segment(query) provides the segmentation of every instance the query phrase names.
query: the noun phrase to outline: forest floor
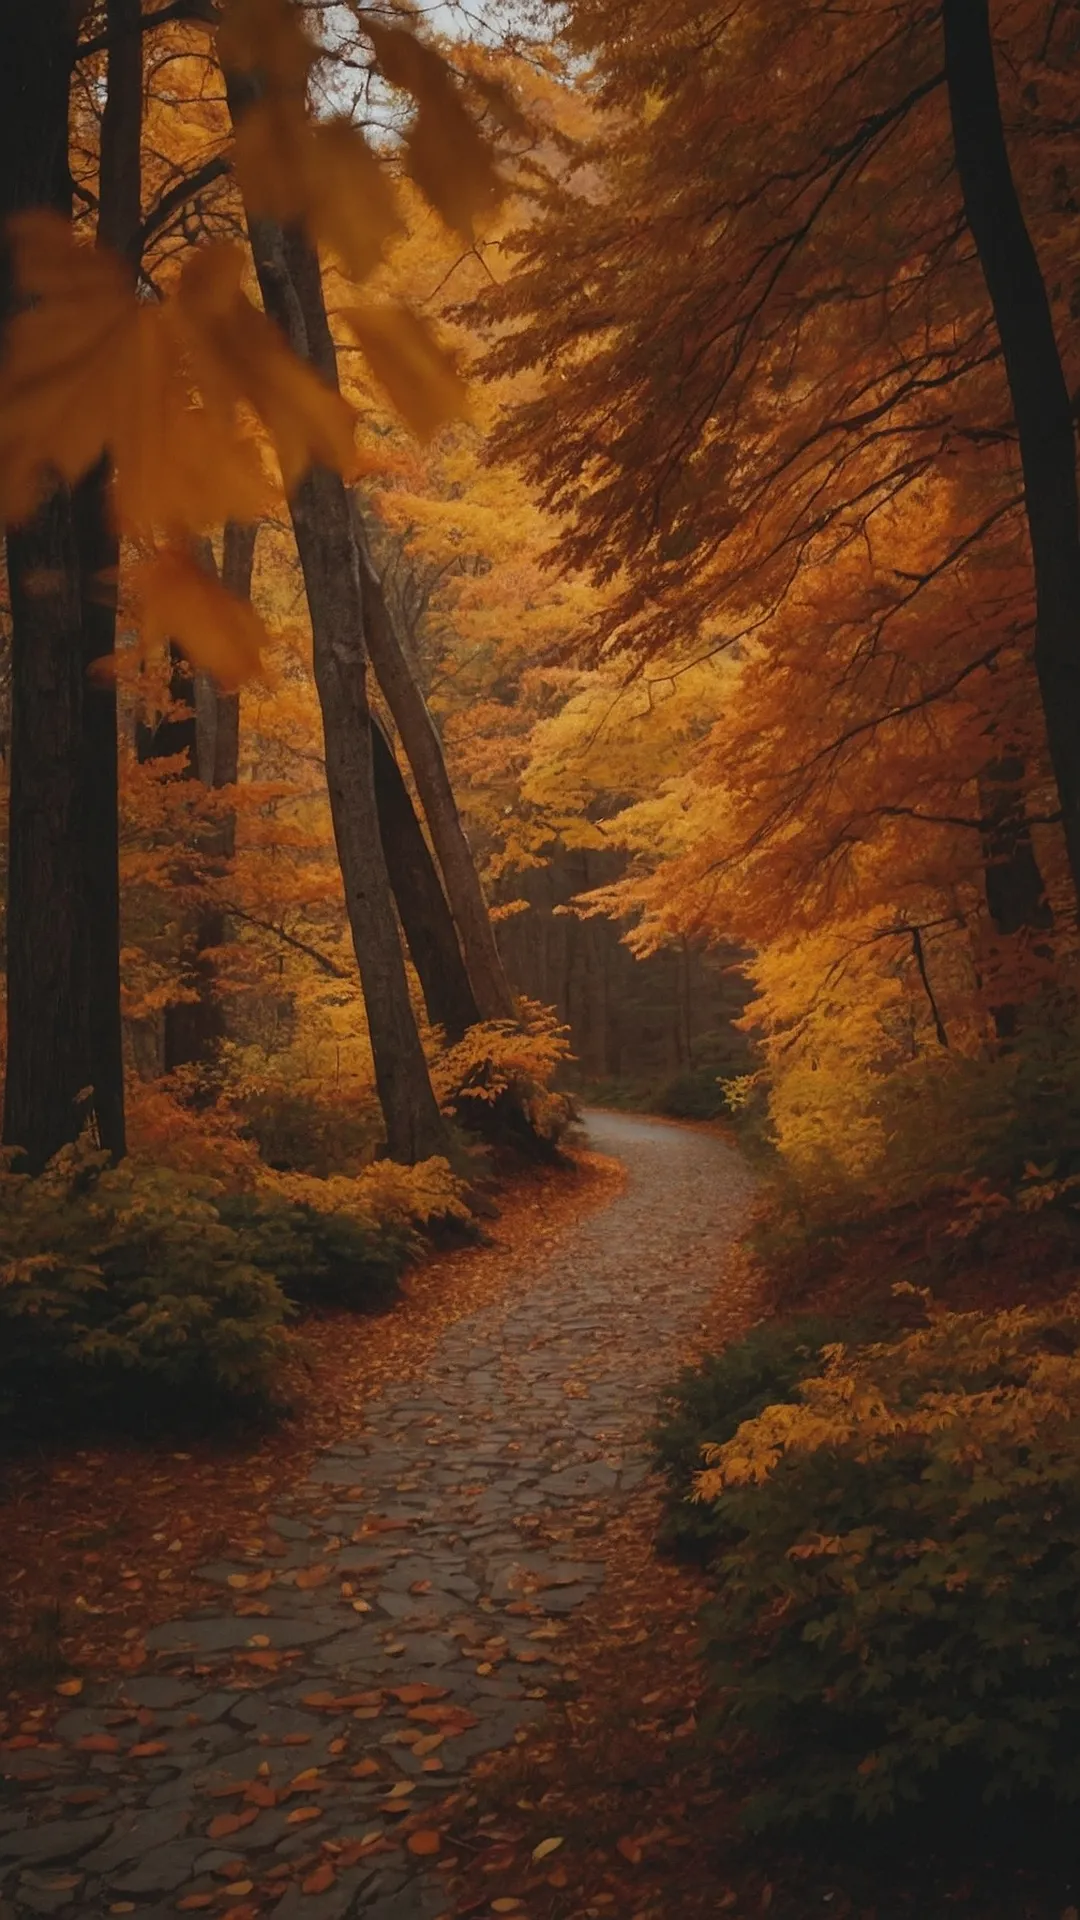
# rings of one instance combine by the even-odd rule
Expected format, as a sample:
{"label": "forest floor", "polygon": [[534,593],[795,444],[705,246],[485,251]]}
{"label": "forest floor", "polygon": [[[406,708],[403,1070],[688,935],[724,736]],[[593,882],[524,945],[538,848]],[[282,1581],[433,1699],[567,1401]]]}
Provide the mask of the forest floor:
{"label": "forest floor", "polygon": [[169,1451],[110,1448],[11,1467],[4,1510],[12,1712],[0,1740],[7,1793],[0,1819],[0,1916],[209,1913],[245,1920],[418,1920],[503,1913],[524,1920],[705,1920],[705,1915],[988,1915],[1057,1920],[1066,1901],[1059,1888],[849,1864],[841,1869],[740,1848],[726,1794],[697,1739],[694,1614],[706,1591],[698,1576],[653,1557],[657,1497],[641,1442],[659,1388],[687,1355],[738,1334],[767,1308],[736,1245],[754,1183],[735,1149],[714,1129],[594,1113],[587,1153],[573,1176],[538,1175],[510,1197],[491,1246],[439,1257],[415,1275],[406,1304],[376,1323],[332,1316],[313,1334],[292,1420],[262,1440]]}

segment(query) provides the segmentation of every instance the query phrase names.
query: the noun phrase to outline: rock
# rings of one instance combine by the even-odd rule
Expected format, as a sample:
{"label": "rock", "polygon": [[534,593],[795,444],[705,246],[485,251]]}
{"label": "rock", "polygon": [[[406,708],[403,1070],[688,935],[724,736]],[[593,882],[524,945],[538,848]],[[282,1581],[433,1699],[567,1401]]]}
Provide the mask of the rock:
{"label": "rock", "polygon": [[121,1894],[134,1894],[172,1892],[190,1878],[195,1869],[195,1863],[206,1851],[205,1837],[178,1840],[160,1849],[131,1868],[106,1876],[111,1888]]}
{"label": "rock", "polygon": [[186,1832],[191,1816],[190,1808],[182,1805],[156,1809],[142,1808],[125,1811],[117,1820],[107,1842],[82,1857],[81,1864],[89,1870],[108,1874],[128,1863],[133,1862],[177,1839]]}
{"label": "rock", "polygon": [[55,1820],[22,1830],[0,1835],[0,1860],[32,1860],[44,1863],[78,1858],[103,1839],[113,1826],[113,1816],[73,1820]]}
{"label": "rock", "polygon": [[333,1623],[318,1620],[214,1616],[173,1621],[153,1629],[145,1636],[148,1648],[164,1651],[188,1650],[200,1653],[212,1653],[246,1649],[252,1640],[265,1641],[272,1648],[283,1649],[314,1644],[332,1637],[337,1628]]}

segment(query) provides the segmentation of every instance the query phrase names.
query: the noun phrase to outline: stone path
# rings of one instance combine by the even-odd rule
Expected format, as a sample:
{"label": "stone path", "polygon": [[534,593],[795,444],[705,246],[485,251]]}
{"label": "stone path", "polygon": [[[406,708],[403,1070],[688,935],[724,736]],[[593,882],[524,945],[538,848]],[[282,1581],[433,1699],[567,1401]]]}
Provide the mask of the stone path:
{"label": "stone path", "polygon": [[206,1567],[207,1605],[150,1633],[154,1670],[93,1691],[60,1718],[55,1745],[3,1753],[7,1795],[0,1817],[0,1916],[136,1914],[146,1920],[197,1910],[300,1920],[432,1920],[446,1911],[437,1866],[405,1842],[480,1754],[509,1744],[574,1677],[560,1653],[569,1615],[602,1581],[605,1521],[646,1472],[639,1441],[657,1386],[670,1372],[713,1287],[719,1246],[737,1229],[750,1193],[749,1173],[718,1137],[632,1117],[592,1114],[590,1143],[626,1163],[627,1189],[538,1260],[529,1288],[449,1329],[424,1378],[389,1392],[370,1407],[367,1430],[329,1450],[274,1526],[240,1561]]}

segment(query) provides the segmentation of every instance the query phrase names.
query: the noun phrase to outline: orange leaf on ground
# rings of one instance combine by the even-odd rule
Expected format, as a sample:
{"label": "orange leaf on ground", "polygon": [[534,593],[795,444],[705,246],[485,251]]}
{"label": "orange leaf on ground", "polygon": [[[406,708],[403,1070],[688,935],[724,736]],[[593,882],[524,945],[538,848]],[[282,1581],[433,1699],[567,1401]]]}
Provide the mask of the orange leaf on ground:
{"label": "orange leaf on ground", "polygon": [[309,1895],[325,1892],[334,1884],[336,1876],[333,1866],[328,1862],[323,1862],[301,1882],[303,1893]]}
{"label": "orange leaf on ground", "polygon": [[65,1697],[74,1697],[82,1692],[84,1684],[83,1678],[72,1678],[58,1684],[55,1689],[56,1693]]}
{"label": "orange leaf on ground", "polygon": [[323,1809],[312,1806],[303,1806],[295,1809],[287,1815],[286,1823],[292,1825],[299,1825],[322,1818]]}
{"label": "orange leaf on ground", "polygon": [[617,1851],[631,1864],[636,1865],[640,1863],[642,1856],[641,1846],[636,1840],[629,1836],[622,1836],[616,1843]]}
{"label": "orange leaf on ground", "polygon": [[146,1741],[133,1746],[129,1751],[129,1757],[140,1758],[156,1756],[166,1753],[168,1749],[167,1743],[162,1741]]}
{"label": "orange leaf on ground", "polygon": [[316,1588],[326,1583],[332,1576],[335,1570],[331,1563],[324,1562],[301,1570],[296,1575],[295,1584],[297,1588],[305,1591]]}
{"label": "orange leaf on ground", "polygon": [[175,1903],[178,1911],[191,1911],[203,1909],[212,1906],[215,1902],[217,1896],[212,1893],[198,1892],[183,1897]]}
{"label": "orange leaf on ground", "polygon": [[119,1740],[114,1736],[103,1734],[87,1734],[75,1742],[76,1750],[87,1753],[114,1754],[118,1752],[120,1748]]}
{"label": "orange leaf on ground", "polygon": [[413,1854],[422,1856],[433,1855],[440,1851],[441,1841],[439,1833],[433,1829],[419,1829],[410,1835],[406,1843],[408,1850]]}

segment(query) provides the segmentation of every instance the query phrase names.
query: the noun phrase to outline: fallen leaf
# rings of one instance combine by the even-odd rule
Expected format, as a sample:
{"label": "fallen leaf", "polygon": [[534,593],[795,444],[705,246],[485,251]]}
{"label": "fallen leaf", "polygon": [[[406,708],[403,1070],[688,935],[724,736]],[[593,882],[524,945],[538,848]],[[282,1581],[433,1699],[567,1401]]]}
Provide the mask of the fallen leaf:
{"label": "fallen leaf", "polygon": [[303,1806],[295,1809],[286,1816],[286,1824],[299,1825],[321,1818],[323,1810],[319,1807],[309,1806]]}
{"label": "fallen leaf", "polygon": [[295,1583],[297,1588],[305,1591],[317,1588],[326,1583],[332,1576],[335,1570],[331,1563],[323,1562],[301,1570],[296,1574]]}
{"label": "fallen leaf", "polygon": [[519,1910],[523,1904],[522,1900],[515,1896],[503,1896],[492,1900],[491,1905],[492,1911],[499,1913],[507,1913]]}
{"label": "fallen leaf", "polygon": [[183,1897],[176,1902],[177,1909],[181,1911],[198,1910],[212,1906],[215,1902],[217,1896],[213,1893],[202,1893],[198,1892]]}
{"label": "fallen leaf", "polygon": [[312,1895],[324,1892],[334,1885],[336,1877],[334,1869],[330,1862],[324,1861],[302,1880],[301,1885],[303,1894]]}
{"label": "fallen leaf", "polygon": [[271,1808],[275,1806],[277,1797],[275,1790],[271,1787],[262,1782],[253,1782],[245,1788],[243,1799],[260,1808]]}
{"label": "fallen leaf", "polygon": [[64,1697],[76,1697],[82,1692],[85,1681],[81,1678],[72,1678],[58,1684],[55,1689],[56,1693]]}
{"label": "fallen leaf", "polygon": [[141,1758],[157,1756],[168,1752],[168,1744],[162,1741],[148,1741],[134,1745],[129,1751],[129,1758]]}
{"label": "fallen leaf", "polygon": [[623,1836],[616,1841],[616,1848],[620,1855],[632,1865],[638,1865],[642,1857],[642,1850],[639,1842],[629,1836]]}
{"label": "fallen leaf", "polygon": [[116,1737],[105,1734],[87,1734],[75,1742],[76,1750],[87,1753],[114,1754],[120,1750],[120,1742]]}
{"label": "fallen leaf", "polygon": [[553,1853],[564,1844],[564,1836],[553,1836],[539,1843],[532,1851],[532,1861],[537,1862]]}
{"label": "fallen leaf", "polygon": [[258,1817],[259,1809],[256,1805],[236,1814],[222,1814],[214,1817],[207,1830],[208,1837],[214,1839],[226,1837],[243,1829]]}
{"label": "fallen leaf", "polygon": [[356,1778],[368,1778],[376,1774],[380,1771],[378,1763],[372,1759],[367,1757],[354,1764],[350,1769],[350,1776]]}
{"label": "fallen leaf", "polygon": [[418,1829],[409,1835],[406,1844],[408,1850],[413,1854],[422,1856],[433,1855],[440,1851],[441,1841],[439,1833],[433,1829]]}

